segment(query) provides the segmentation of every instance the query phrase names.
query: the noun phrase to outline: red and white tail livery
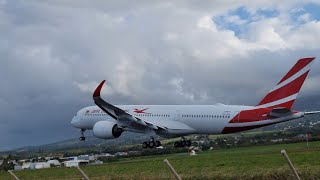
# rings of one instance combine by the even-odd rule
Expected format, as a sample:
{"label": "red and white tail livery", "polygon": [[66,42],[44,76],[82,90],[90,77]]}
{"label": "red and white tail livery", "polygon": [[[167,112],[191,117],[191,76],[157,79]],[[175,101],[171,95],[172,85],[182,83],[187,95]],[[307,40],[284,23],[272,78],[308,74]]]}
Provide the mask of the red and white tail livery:
{"label": "red and white tail livery", "polygon": [[260,102],[257,106],[264,107],[285,107],[289,109],[291,109],[292,106],[305,80],[311,68],[311,66],[315,58],[304,58],[297,61],[297,62],[290,70],[279,82]]}
{"label": "red and white tail livery", "polygon": [[[255,106],[249,106],[227,105],[220,104],[214,105],[123,105],[115,106],[105,101],[101,98],[100,93],[105,81],[102,81],[93,93],[93,100],[97,106],[92,106],[86,107],[77,112],[77,115],[73,117],[71,124],[75,127],[81,129],[81,135],[80,140],[84,140],[83,132],[87,129],[92,130],[96,137],[106,139],[111,139],[119,137],[122,133],[127,131],[139,133],[150,133],[165,137],[174,137],[185,136],[191,134],[212,134],[233,133],[261,127],[294,119],[301,118],[307,115],[319,113],[319,111],[305,112],[297,111],[291,109],[298,94],[310,70],[312,64],[315,58],[301,58],[268,94]],[[148,147],[152,148],[161,145],[160,141],[156,141],[152,138],[151,140],[143,143],[144,148]],[[183,140],[175,145],[180,146],[190,145],[190,143]]]}

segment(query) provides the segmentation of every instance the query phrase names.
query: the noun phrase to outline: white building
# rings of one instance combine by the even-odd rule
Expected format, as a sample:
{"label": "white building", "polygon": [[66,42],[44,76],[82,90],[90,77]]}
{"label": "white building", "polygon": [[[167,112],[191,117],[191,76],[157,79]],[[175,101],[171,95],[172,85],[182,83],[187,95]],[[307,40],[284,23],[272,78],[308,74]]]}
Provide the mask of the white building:
{"label": "white building", "polygon": [[96,159],[94,155],[79,155],[77,158],[77,160],[85,160],[94,161]]}
{"label": "white building", "polygon": [[126,152],[119,152],[115,153],[115,156],[127,156],[129,154]]}
{"label": "white building", "polygon": [[67,159],[71,161],[72,160],[78,160],[78,157],[76,156],[72,156],[74,157],[67,157]]}
{"label": "white building", "polygon": [[101,153],[103,154],[98,154],[94,155],[94,158],[97,159],[100,157],[114,157],[114,155],[107,153]]}
{"label": "white building", "polygon": [[45,157],[44,159],[48,161],[49,160],[53,159],[53,157]]}
{"label": "white building", "polygon": [[22,166],[20,165],[15,165],[14,167],[14,171],[18,171],[22,170]]}
{"label": "white building", "polygon": [[58,166],[61,166],[61,163],[57,160],[50,160],[46,162],[50,165]]}
{"label": "white building", "polygon": [[64,166],[67,167],[77,167],[81,165],[85,165],[89,164],[89,160],[69,160],[71,161],[67,161],[63,162]]}
{"label": "white building", "polygon": [[22,169],[35,169],[35,167],[34,163],[25,163],[22,165]]}
{"label": "white building", "polygon": [[46,162],[38,162],[34,163],[35,165],[35,169],[41,169],[46,168],[50,168],[50,164],[49,164]]}

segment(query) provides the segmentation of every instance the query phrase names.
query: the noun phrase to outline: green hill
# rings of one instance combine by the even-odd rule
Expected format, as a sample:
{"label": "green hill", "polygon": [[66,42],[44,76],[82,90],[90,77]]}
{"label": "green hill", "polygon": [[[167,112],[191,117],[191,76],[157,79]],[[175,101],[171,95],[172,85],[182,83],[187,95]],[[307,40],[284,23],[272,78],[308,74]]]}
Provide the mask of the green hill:
{"label": "green hill", "polygon": [[[296,167],[302,179],[320,179],[319,168],[320,170],[320,142],[312,142],[308,149],[305,143],[283,144],[264,146],[259,146],[238,148],[206,151],[202,152],[195,156],[188,156],[183,153],[157,156],[141,157],[122,159],[117,162],[108,163],[101,165],[81,167],[91,179],[173,179],[172,175],[162,160],[168,159],[183,179],[276,179],[293,179],[292,173],[284,159],[279,152],[283,149],[286,150],[293,163]],[[52,168],[48,169],[15,172],[20,179],[81,179],[80,173],[74,168]],[[4,179],[10,179],[8,172],[0,172],[0,177]]]}

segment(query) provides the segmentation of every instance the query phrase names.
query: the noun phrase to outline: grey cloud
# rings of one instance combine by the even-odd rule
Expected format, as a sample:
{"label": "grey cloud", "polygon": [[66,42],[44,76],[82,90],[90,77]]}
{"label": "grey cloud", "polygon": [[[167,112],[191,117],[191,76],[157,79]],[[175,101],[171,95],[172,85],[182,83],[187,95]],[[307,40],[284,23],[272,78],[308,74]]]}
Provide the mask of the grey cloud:
{"label": "grey cloud", "polygon": [[[262,8],[263,4],[251,2],[246,3],[238,2],[231,5],[222,1],[216,6],[207,1],[197,5],[191,1],[180,1],[176,3],[169,1],[142,1],[122,3],[118,1],[110,1],[106,3],[81,1],[8,1],[0,7],[0,63],[0,95],[0,133],[0,149],[39,144],[77,137],[79,132],[70,126],[69,122],[76,111],[85,106],[92,105],[91,94],[95,87],[102,79],[106,79],[108,86],[104,92],[104,97],[114,104],[212,104],[220,102],[228,104],[255,104],[280,78],[298,58],[305,56],[316,56],[319,49],[313,46],[316,41],[308,37],[305,43],[310,43],[312,46],[297,46],[299,38],[302,34],[304,28],[316,36],[317,29],[313,32],[310,26],[301,25],[295,30],[290,31],[293,35],[278,33],[286,44],[285,48],[275,48],[273,44],[260,42],[255,38],[250,39],[251,35],[250,31],[245,31],[241,38],[237,37],[232,30],[217,28],[215,23],[211,19],[216,14],[227,13],[231,9],[243,6],[250,8]],[[319,87],[314,79],[306,82],[305,96],[315,93]],[[319,62],[316,62],[311,76],[315,79],[319,78],[320,72],[316,70]],[[272,3],[266,2],[267,7],[278,7]],[[312,27],[317,27],[319,23],[315,21]],[[252,28],[249,23],[248,28]]]}

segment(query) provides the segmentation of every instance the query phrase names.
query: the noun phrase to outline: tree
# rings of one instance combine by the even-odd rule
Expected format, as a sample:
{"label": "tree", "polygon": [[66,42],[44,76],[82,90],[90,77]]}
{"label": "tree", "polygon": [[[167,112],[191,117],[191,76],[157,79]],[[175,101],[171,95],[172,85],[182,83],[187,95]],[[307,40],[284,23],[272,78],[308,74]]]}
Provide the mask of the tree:
{"label": "tree", "polygon": [[2,165],[0,165],[0,171],[4,171],[13,170],[14,168],[14,164],[11,162],[12,158],[11,153],[9,156],[4,159]]}

